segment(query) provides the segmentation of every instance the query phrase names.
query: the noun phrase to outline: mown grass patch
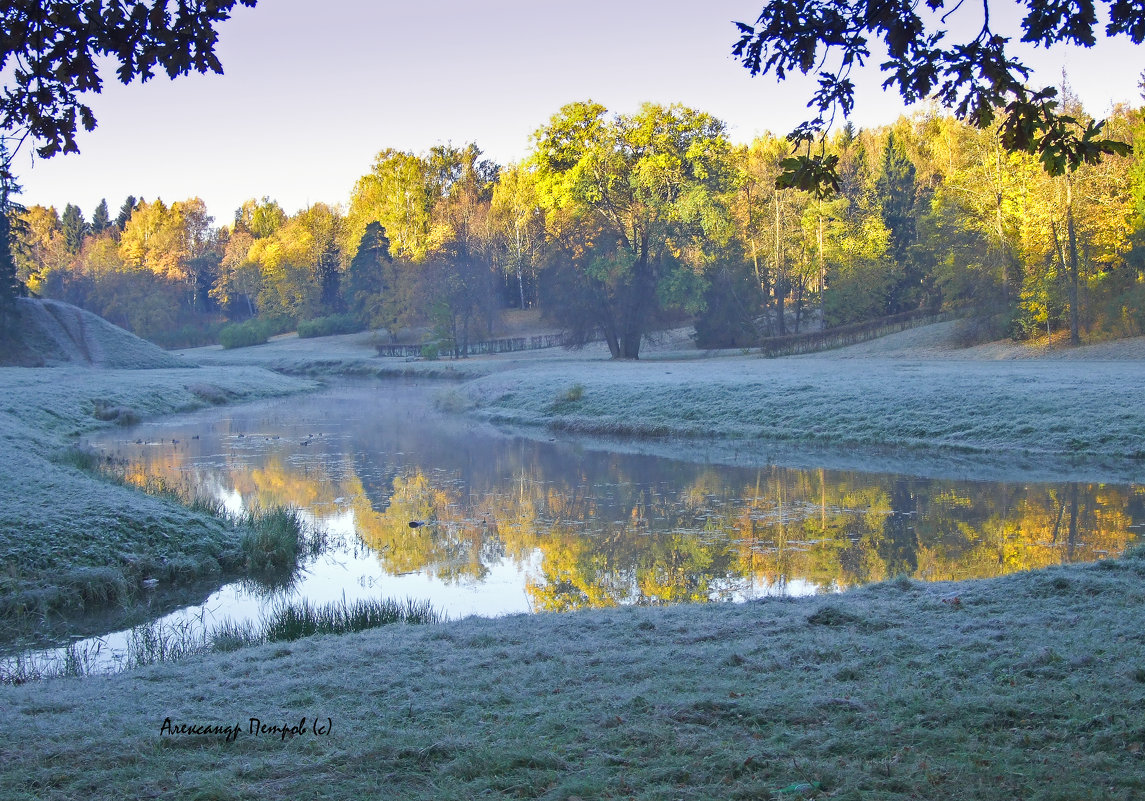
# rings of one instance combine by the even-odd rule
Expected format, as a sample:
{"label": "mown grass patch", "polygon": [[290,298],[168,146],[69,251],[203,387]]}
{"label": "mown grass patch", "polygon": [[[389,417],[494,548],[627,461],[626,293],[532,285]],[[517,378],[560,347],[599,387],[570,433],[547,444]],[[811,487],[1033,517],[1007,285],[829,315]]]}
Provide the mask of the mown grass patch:
{"label": "mown grass patch", "polygon": [[[1145,591],[1138,556],[1104,563],[941,586],[891,581],[824,598],[661,608],[633,608],[456,621],[430,627],[390,626],[338,637],[310,637],[210,654],[97,680],[64,680],[0,689],[0,699],[15,724],[0,729],[0,749],[10,758],[0,774],[0,796],[34,785],[41,798],[130,797],[134,788],[165,782],[168,794],[188,794],[213,776],[240,798],[303,794],[319,785],[327,798],[534,798],[863,799],[969,801],[1080,799],[1129,801],[1145,794],[1143,652],[1138,613]],[[190,723],[246,724],[246,717],[333,720],[333,735],[260,738],[243,731],[235,742],[208,736],[159,736],[163,717]],[[99,727],[76,727],[76,709],[99,708]],[[895,626],[854,625],[882,619]],[[942,602],[955,592],[959,605]]]}

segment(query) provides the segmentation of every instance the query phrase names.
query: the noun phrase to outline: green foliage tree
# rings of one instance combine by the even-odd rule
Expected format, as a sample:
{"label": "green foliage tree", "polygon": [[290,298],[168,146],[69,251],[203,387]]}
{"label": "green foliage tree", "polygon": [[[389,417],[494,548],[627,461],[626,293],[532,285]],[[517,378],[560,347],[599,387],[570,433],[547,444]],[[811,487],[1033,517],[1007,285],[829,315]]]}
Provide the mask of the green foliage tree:
{"label": "green foliage tree", "polygon": [[259,201],[252,199],[245,201],[235,214],[234,230],[249,232],[256,240],[270,236],[287,222],[288,216],[276,201],[265,196]]}
{"label": "green foliage tree", "polygon": [[[779,0],[766,4],[754,24],[736,23],[741,35],[731,51],[753,75],[772,73],[781,81],[792,71],[817,75],[819,86],[808,104],[818,115],[798,126],[788,138],[808,145],[807,154],[788,160],[781,181],[820,193],[838,187],[835,157],[810,152],[810,141],[827,129],[839,111],[846,118],[854,108],[853,70],[871,56],[870,40],[881,40],[888,54],[880,69],[888,75],[883,88],[895,88],[908,104],[931,97],[976,127],[987,128],[999,121],[1003,147],[1036,155],[1047,172],[1057,176],[1109,154],[1126,154],[1127,144],[1102,137],[1103,123],[1082,120],[1059,108],[1056,88],[1031,89],[1024,84],[1031,72],[1008,48],[1013,37],[993,30],[988,0],[977,6],[966,6],[966,15],[981,8],[980,24],[965,27],[978,32],[968,42],[951,42],[947,21],[961,12],[964,4],[953,0],[927,0],[924,7],[906,0],[875,4],[862,0]],[[1060,43],[1094,46],[1097,17],[1094,2],[1076,4],[1051,0],[1023,0],[1022,41],[1047,48]],[[1145,6],[1125,0],[1106,0],[1108,19],[1105,36],[1126,36],[1137,45],[1145,41]]]}
{"label": "green foliage tree", "polygon": [[434,224],[433,211],[435,204],[444,194],[444,188],[440,185],[441,169],[435,170],[428,157],[421,157],[412,153],[387,149],[378,154],[370,173],[360,179],[355,186],[348,215],[351,242],[359,240],[370,222],[379,222],[386,231],[394,258],[416,262],[423,261],[444,243],[446,232]]}
{"label": "green foliage tree", "polygon": [[501,172],[493,189],[491,204],[491,219],[495,241],[495,260],[502,272],[517,279],[517,305],[522,309],[536,304],[537,270],[544,257],[545,232],[544,227],[544,215],[537,198],[536,175],[526,164],[515,164]]}
{"label": "green foliage tree", "polygon": [[581,289],[570,295],[588,304],[562,304],[552,309],[577,343],[598,331],[604,337],[614,358],[638,359],[642,339],[661,304],[658,289],[663,278],[682,265],[679,257],[718,213],[718,196],[726,189],[730,173],[724,124],[709,115],[680,106],[644,105],[636,114],[608,116],[606,108],[590,101],[567,105],[536,133],[533,163],[538,174],[539,199],[549,218],[551,235],[557,243],[553,265],[571,274],[560,282],[570,289],[579,284]]}

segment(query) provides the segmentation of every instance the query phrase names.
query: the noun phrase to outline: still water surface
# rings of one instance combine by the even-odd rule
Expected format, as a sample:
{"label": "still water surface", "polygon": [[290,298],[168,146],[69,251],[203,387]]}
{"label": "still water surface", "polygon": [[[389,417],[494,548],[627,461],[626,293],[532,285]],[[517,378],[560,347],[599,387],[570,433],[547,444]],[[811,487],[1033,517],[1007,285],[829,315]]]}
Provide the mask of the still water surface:
{"label": "still water surface", "polygon": [[[224,586],[205,601],[167,618],[210,626],[225,620],[256,620],[276,602],[305,598],[315,603],[383,597],[423,599],[452,617],[625,604],[744,599],[825,592],[905,574],[925,581],[985,577],[1072,561],[1089,561],[1120,554],[1145,526],[1145,487],[1124,485],[975,482],[847,471],[721,466],[596,450],[557,437],[527,438],[433,410],[432,399],[441,385],[374,382],[339,385],[323,393],[205,411],[99,435],[86,444],[128,463],[128,477],[141,482],[158,478],[187,494],[215,498],[233,512],[282,504],[297,506],[308,522],[327,531],[332,547],[302,567],[291,586],[272,591],[242,582]],[[107,635],[99,644],[112,654],[123,635]]]}

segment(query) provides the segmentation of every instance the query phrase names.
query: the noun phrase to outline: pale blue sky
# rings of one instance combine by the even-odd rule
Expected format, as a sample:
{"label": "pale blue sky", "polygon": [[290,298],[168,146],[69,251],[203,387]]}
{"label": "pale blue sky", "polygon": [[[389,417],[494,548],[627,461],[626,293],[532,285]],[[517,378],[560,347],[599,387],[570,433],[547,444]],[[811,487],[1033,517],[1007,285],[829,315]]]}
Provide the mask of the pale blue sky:
{"label": "pale blue sky", "polygon": [[[590,98],[617,112],[633,112],[642,101],[679,102],[711,113],[727,122],[733,139],[744,143],[765,129],[784,134],[805,117],[811,83],[791,80],[778,87],[773,78],[753,78],[729,56],[736,32],[731,20],[754,21],[763,0],[584,0],[565,4],[538,0],[434,0],[422,3],[369,0],[262,0],[255,9],[239,8],[219,32],[225,76],[192,76],[123,87],[109,73],[103,94],[90,99],[100,125],[79,137],[80,154],[34,161],[22,150],[17,163],[25,205],[76,203],[88,217],[103,196],[114,214],[128,194],[171,201],[201,196],[219,223],[230,223],[235,208],[246,198],[268,195],[291,213],[313,202],[347,203],[355,180],[368,171],[375,154],[386,147],[422,152],[437,144],[475,141],[495,162],[508,163],[527,156],[531,134],[565,103]],[[1138,75],[1145,67],[1145,53],[1121,41],[1090,50],[1038,51],[1036,84],[1058,84],[1063,65],[1089,112],[1102,117],[1115,102],[1139,103]],[[891,122],[904,110],[896,96],[883,95],[876,67],[860,85],[855,124],[866,127]]]}

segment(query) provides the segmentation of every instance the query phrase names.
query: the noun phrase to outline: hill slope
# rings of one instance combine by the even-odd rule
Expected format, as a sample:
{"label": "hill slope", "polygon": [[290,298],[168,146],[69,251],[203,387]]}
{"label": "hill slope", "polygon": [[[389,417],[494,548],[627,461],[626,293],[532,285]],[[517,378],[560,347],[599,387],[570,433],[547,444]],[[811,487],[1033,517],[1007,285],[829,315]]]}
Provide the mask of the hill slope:
{"label": "hill slope", "polygon": [[119,369],[148,369],[192,366],[184,359],[168,354],[156,346],[89,312],[59,301],[21,298],[17,300],[16,320],[13,327],[14,336],[0,339],[0,366],[38,367],[70,364]]}

